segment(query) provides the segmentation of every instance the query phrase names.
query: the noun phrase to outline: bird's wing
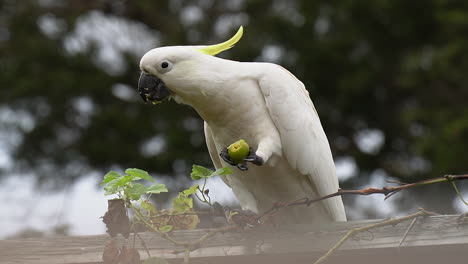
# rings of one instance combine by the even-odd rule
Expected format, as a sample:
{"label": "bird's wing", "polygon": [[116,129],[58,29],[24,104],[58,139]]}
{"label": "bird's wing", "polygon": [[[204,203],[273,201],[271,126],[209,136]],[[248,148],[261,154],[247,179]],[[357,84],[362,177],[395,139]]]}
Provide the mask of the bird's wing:
{"label": "bird's wing", "polygon": [[[204,123],[204,128],[206,144],[211,158],[214,165],[216,169],[219,169],[223,167],[221,163],[219,154],[217,149],[213,138],[211,129],[205,121]],[[220,176],[224,183],[230,187],[230,185],[226,177],[227,176]]]}
{"label": "bird's wing", "polygon": [[[283,153],[291,166],[302,174],[308,176],[320,196],[326,195],[337,191],[339,187],[337,178],[335,172],[335,168],[329,144],[320,122],[318,115],[306,89],[301,81],[285,69],[279,66],[275,65],[275,67],[260,76],[258,82],[270,115],[280,134]],[[332,218],[337,221],[346,221],[346,217],[343,204],[341,198],[337,197],[322,201],[326,208]]]}

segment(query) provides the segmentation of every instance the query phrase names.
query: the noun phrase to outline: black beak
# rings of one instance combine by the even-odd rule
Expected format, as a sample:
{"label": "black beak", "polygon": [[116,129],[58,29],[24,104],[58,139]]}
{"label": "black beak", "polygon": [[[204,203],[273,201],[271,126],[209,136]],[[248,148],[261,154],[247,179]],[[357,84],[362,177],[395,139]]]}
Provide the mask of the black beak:
{"label": "black beak", "polygon": [[141,73],[138,84],[138,91],[144,102],[148,101],[153,102],[161,101],[170,95],[170,91],[162,80],[156,77],[142,73]]}

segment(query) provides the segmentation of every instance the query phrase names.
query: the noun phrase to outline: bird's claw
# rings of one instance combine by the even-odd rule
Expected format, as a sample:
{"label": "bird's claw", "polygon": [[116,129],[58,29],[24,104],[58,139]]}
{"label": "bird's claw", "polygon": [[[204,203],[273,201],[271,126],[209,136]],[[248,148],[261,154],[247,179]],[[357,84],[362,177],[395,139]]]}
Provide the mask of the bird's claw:
{"label": "bird's claw", "polygon": [[246,162],[242,162],[244,163],[237,164],[236,167],[240,169],[241,171],[245,171],[249,169],[248,168]]}
{"label": "bird's claw", "polygon": [[219,155],[220,155],[220,156],[224,161],[233,166],[237,166],[237,164],[233,161],[231,159],[228,153],[228,150],[226,146],[225,148],[223,148]]}
{"label": "bird's claw", "polygon": [[247,163],[247,162],[251,162],[251,163],[256,165],[259,166],[263,165],[264,162],[262,157],[256,155],[255,151],[250,147],[249,151],[249,155],[240,163],[235,163],[235,162],[231,160],[230,156],[229,156],[227,147],[223,148],[219,155],[223,160],[229,164],[238,168],[242,171],[244,171],[248,170]]}
{"label": "bird's claw", "polygon": [[256,154],[250,146],[249,155],[244,160],[244,161],[253,163],[254,164],[258,166],[259,166],[263,165],[264,161],[263,158],[257,155]]}

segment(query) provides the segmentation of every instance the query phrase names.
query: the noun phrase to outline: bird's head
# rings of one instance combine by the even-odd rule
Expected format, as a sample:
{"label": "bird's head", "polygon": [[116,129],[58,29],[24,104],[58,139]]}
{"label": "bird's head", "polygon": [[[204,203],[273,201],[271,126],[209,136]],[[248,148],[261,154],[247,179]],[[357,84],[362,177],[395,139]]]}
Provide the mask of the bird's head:
{"label": "bird's head", "polygon": [[171,46],[152,49],[143,56],[140,62],[141,75],[138,84],[138,90],[143,100],[146,102],[158,103],[170,96],[176,96],[182,94],[190,94],[199,84],[195,83],[194,74],[200,73],[204,63],[212,63],[213,56],[234,46],[240,39],[243,33],[242,25],[235,35],[230,39],[220,44],[205,46]]}

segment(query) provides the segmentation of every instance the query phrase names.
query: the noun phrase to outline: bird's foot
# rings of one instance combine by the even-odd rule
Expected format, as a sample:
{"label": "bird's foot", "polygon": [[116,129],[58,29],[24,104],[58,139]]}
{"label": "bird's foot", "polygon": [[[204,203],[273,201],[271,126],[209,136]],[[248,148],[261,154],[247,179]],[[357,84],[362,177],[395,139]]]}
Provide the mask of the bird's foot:
{"label": "bird's foot", "polygon": [[264,164],[264,162],[263,158],[257,155],[256,154],[250,146],[249,155],[244,160],[244,161],[249,162],[258,166],[260,166]]}
{"label": "bird's foot", "polygon": [[223,148],[220,154],[219,154],[221,158],[229,164],[237,167],[241,170],[244,171],[248,170],[247,163],[248,162],[249,162],[255,165],[259,166],[263,165],[264,161],[263,158],[257,155],[256,154],[250,146],[249,151],[249,153],[247,157],[242,160],[242,162],[237,163],[233,161],[229,155],[227,147]]}

